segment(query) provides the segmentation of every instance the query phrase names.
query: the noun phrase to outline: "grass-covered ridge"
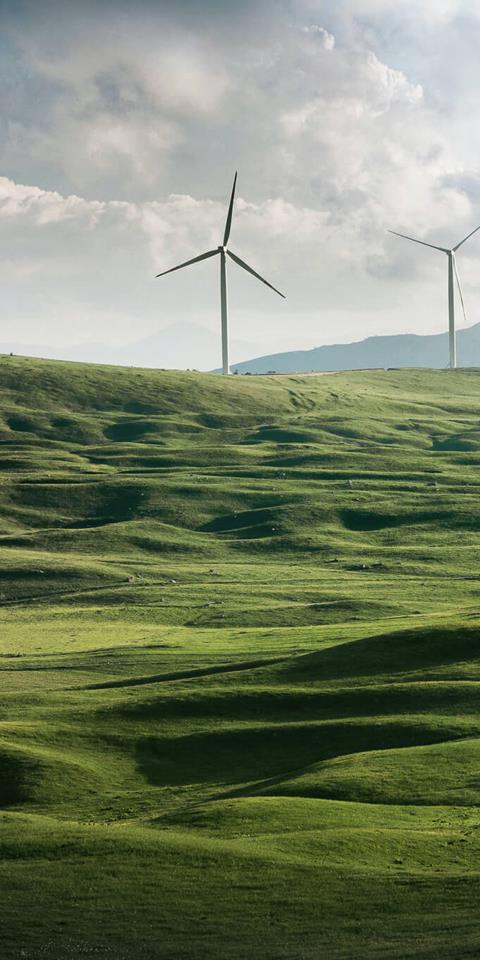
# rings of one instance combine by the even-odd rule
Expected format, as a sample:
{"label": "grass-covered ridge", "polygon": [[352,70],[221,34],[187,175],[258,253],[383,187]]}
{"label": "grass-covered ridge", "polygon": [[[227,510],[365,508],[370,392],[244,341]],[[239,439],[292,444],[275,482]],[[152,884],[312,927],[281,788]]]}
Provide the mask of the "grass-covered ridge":
{"label": "grass-covered ridge", "polygon": [[386,371],[310,376],[246,378],[105,367],[1,357],[0,364],[0,860],[3,957],[8,960],[80,956],[190,960],[429,958],[472,958],[479,955],[480,653],[480,371]]}

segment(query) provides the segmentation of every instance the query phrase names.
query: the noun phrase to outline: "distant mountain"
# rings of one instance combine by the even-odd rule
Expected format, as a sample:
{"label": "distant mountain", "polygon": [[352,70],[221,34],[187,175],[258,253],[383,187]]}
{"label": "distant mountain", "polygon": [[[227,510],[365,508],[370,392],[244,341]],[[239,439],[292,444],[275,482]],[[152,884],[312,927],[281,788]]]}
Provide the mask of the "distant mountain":
{"label": "distant mountain", "polygon": [[[434,335],[419,336],[410,334],[371,337],[357,342],[322,346],[311,349],[277,353],[246,359],[259,348],[250,343],[232,340],[231,355],[239,360],[231,365],[237,373],[298,372],[328,371],[382,367],[418,367],[445,368],[448,363],[448,333]],[[151,335],[128,344],[115,347],[99,342],[55,347],[45,344],[0,343],[0,352],[34,357],[151,368],[212,370],[219,363],[221,350],[220,334],[192,322],[177,322]],[[480,366],[480,323],[457,332],[458,364],[462,366]]]}
{"label": "distant mountain", "polygon": [[[57,348],[47,344],[0,343],[0,352],[26,356],[107,364],[153,368],[210,370],[221,360],[221,342],[220,329],[215,333],[197,324],[188,322],[178,322],[160,330],[154,334],[129,344],[116,347],[100,343],[74,344]],[[237,359],[242,360],[258,350],[258,346],[247,342],[231,340],[231,354]]]}
{"label": "distant mountain", "polygon": [[[285,352],[263,356],[233,365],[233,370],[244,373],[334,371],[384,367],[416,367],[445,368],[448,364],[448,333],[421,336],[409,334],[371,337],[357,342],[322,346],[307,350]],[[480,322],[471,327],[458,331],[457,338],[458,366],[480,366]]]}

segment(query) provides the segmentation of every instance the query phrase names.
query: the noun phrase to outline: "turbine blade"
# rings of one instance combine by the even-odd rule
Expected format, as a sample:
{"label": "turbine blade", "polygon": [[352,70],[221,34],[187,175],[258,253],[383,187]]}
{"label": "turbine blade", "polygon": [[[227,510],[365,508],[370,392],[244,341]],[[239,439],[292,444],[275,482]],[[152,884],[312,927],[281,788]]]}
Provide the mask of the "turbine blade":
{"label": "turbine blade", "polygon": [[162,272],[157,275],[156,274],[156,278],[163,276],[169,273],[183,268],[194,263],[201,261],[218,254],[218,250],[215,249],[193,258],[176,266]]}
{"label": "turbine blade", "polygon": [[480,226],[477,226],[474,230],[470,232],[467,236],[456,245],[453,249],[454,252],[458,250],[465,242],[479,230],[480,230]]}
{"label": "turbine blade", "polygon": [[285,295],[276,288],[266,280],[258,273],[240,258],[229,250],[227,250],[227,254],[239,265],[244,269],[266,285],[283,298],[286,299]]}
{"label": "turbine blade", "polygon": [[227,216],[224,234],[223,242],[223,246],[226,246],[230,235],[232,219],[235,193],[237,177],[237,171],[235,173],[232,190],[230,200]]}
{"label": "turbine blade", "polygon": [[447,253],[450,251],[446,248],[431,244],[426,242],[397,232],[392,230],[387,230],[392,234],[428,247]]}
{"label": "turbine blade", "polygon": [[456,280],[461,302],[464,320],[467,325],[467,318],[465,305],[457,266],[455,257],[453,255],[453,263]]}

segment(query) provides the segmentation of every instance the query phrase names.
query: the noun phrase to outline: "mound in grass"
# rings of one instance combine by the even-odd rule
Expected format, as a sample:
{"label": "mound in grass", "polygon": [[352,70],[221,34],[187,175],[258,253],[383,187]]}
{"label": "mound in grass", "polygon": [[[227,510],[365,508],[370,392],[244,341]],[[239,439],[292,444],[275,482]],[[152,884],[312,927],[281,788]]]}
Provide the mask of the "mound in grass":
{"label": "mound in grass", "polygon": [[0,743],[0,807],[8,808],[18,806],[43,806],[68,802],[74,799],[78,802],[82,796],[86,798],[100,787],[98,774],[89,763],[70,755],[68,750],[54,750],[49,747],[17,745],[10,743]]}
{"label": "mound in grass", "polygon": [[315,765],[301,774],[271,788],[272,793],[310,797],[334,798],[364,803],[454,806],[480,806],[480,741],[476,739],[429,746],[419,745],[414,748],[375,750],[340,757]]}
{"label": "mound in grass", "polygon": [[157,737],[148,737],[140,740],[137,750],[139,769],[150,783],[161,785],[201,782],[235,784],[280,777],[321,759],[333,757],[355,750],[359,752],[402,746],[418,745],[461,736],[464,731],[451,718],[443,723],[418,718],[400,719],[378,718],[374,723],[366,720],[315,723],[263,724],[259,726],[250,725],[245,729],[230,726],[218,732],[200,733],[169,739]]}
{"label": "mound in grass", "polygon": [[480,673],[480,632],[477,624],[470,626],[458,624],[453,626],[423,627],[408,631],[394,632],[388,635],[370,636],[319,651],[294,660],[278,668],[279,672],[291,683],[342,680],[351,680],[357,684],[373,676],[394,677],[398,679],[420,676],[424,679],[461,678],[477,679]]}

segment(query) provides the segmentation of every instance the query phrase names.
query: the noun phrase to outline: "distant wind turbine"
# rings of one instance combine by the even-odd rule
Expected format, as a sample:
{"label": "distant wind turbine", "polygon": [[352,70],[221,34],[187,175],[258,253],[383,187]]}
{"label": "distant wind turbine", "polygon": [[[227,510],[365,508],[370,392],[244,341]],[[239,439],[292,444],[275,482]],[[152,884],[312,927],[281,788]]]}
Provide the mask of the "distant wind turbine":
{"label": "distant wind turbine", "polygon": [[449,326],[449,366],[452,370],[456,368],[456,341],[455,318],[455,306],[454,275],[456,280],[461,302],[464,317],[466,321],[465,305],[456,262],[455,253],[468,239],[480,229],[479,225],[456,245],[452,248],[445,248],[401,234],[391,230],[387,232],[403,238],[429,247],[445,253],[448,258],[448,304]]}
{"label": "distant wind turbine", "polygon": [[228,301],[227,292],[227,256],[244,269],[284,298],[285,296],[251,267],[227,247],[231,229],[237,174],[235,173],[222,244],[217,248],[209,251],[158,274],[157,278],[200,261],[219,255],[220,259],[220,291],[221,313],[222,351],[222,360],[223,374],[230,374],[229,357]]}

